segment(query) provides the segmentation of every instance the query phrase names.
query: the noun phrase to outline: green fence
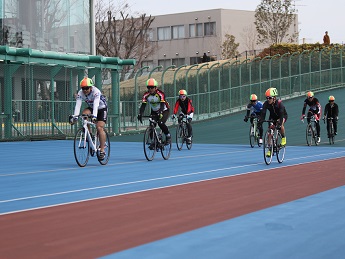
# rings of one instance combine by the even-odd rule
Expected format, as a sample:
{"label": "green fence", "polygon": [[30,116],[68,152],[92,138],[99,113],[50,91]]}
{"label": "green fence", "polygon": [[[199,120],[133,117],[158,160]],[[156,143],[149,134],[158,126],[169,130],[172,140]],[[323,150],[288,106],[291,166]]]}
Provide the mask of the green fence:
{"label": "green fence", "polygon": [[[340,47],[300,52],[242,60],[230,60],[186,66],[175,67],[174,65],[164,68],[160,66],[152,68],[144,67],[137,71],[133,79],[119,83],[119,73],[124,65],[134,64],[133,60],[121,60],[117,58],[107,58],[95,56],[83,56],[54,53],[50,54],[20,49],[0,48],[0,57],[3,61],[0,65],[0,107],[3,112],[0,116],[2,123],[0,139],[4,140],[48,137],[46,138],[73,136],[76,126],[71,127],[67,122],[68,115],[72,113],[75,105],[74,96],[78,88],[78,82],[85,75],[91,77],[95,76],[96,85],[108,96],[109,112],[108,131],[113,134],[136,132],[144,125],[138,124],[136,117],[147,78],[154,77],[159,83],[159,87],[165,92],[168,101],[172,107],[177,97],[178,90],[182,88],[187,90],[195,107],[195,120],[203,120],[231,113],[244,109],[250,94],[254,93],[258,95],[259,99],[264,99],[264,92],[269,87],[277,87],[281,98],[290,98],[304,95],[307,90],[318,91],[343,86],[345,73],[343,52],[344,48]],[[104,75],[109,75],[107,80]]]}

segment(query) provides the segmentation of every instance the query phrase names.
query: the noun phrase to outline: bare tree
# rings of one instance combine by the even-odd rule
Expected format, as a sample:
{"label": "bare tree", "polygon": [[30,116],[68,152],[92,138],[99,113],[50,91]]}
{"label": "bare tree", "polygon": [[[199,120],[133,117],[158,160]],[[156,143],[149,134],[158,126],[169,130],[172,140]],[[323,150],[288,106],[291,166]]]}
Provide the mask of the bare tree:
{"label": "bare tree", "polygon": [[[294,20],[296,10],[292,4],[292,0],[262,0],[261,3],[257,7],[255,13],[255,23],[256,29],[258,33],[258,38],[257,43],[262,43],[275,44],[283,42],[284,39],[288,37],[294,37],[297,35],[289,35],[289,30]],[[291,39],[286,40],[291,42]]]}
{"label": "bare tree", "polygon": [[247,50],[255,50],[256,46],[257,38],[257,32],[253,24],[252,24],[243,28],[243,32],[241,33],[240,34],[241,37]]}
{"label": "bare tree", "polygon": [[[157,43],[151,40],[151,35],[150,26],[155,18],[141,14],[135,13],[135,17],[131,15],[129,6],[125,1],[119,2],[117,7],[110,5],[106,6],[103,0],[98,0],[96,7],[96,53],[99,55],[111,57],[119,57],[123,59],[135,58],[137,62],[132,73],[140,66],[145,57],[152,55],[157,49]],[[128,68],[123,72],[128,72]],[[122,74],[123,79],[124,74]]]}
{"label": "bare tree", "polygon": [[222,45],[222,55],[224,59],[229,59],[233,57],[238,55],[239,53],[237,49],[239,45],[240,44],[235,42],[235,37],[234,35],[226,34],[225,37],[225,39]]}

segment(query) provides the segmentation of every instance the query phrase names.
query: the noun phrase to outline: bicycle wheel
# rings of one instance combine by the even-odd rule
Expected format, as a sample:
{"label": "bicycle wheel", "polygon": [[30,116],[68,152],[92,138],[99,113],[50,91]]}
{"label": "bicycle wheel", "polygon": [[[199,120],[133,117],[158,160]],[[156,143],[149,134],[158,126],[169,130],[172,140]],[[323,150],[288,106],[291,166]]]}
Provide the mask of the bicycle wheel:
{"label": "bicycle wheel", "polygon": [[317,134],[316,131],[317,133],[316,128],[316,122],[314,122],[312,127],[313,133],[313,139],[316,146],[319,145]]}
{"label": "bicycle wheel", "polygon": [[178,124],[178,125],[176,129],[176,145],[178,150],[180,151],[182,149],[185,137],[183,133],[183,128],[181,124]]}
{"label": "bicycle wheel", "polygon": [[161,141],[161,143],[159,143],[160,147],[160,149],[162,156],[165,160],[169,159],[171,151],[171,149],[172,145],[171,140],[169,144],[166,144],[166,135],[164,134],[162,134]]}
{"label": "bicycle wheel", "polygon": [[312,145],[314,133],[312,128],[311,124],[308,124],[306,128],[306,137],[307,145],[310,146]]}
{"label": "bicycle wheel", "polygon": [[253,149],[254,148],[256,141],[254,130],[253,124],[250,125],[249,134],[250,145]]}
{"label": "bicycle wheel", "polygon": [[77,163],[80,167],[84,167],[88,162],[90,153],[89,143],[86,139],[85,141],[85,135],[84,128],[80,128],[75,135],[74,140],[74,156]]}
{"label": "bicycle wheel", "polygon": [[329,139],[329,141],[330,145],[334,144],[334,127],[332,121],[330,124]]}
{"label": "bicycle wheel", "polygon": [[[98,160],[101,165],[106,165],[108,163],[110,155],[110,141],[108,133],[105,129],[104,131],[106,135],[106,139],[104,149],[105,155],[103,159],[100,159],[99,156],[99,152],[97,152],[97,156]],[[97,142],[98,144],[99,142],[99,138]],[[98,137],[98,134],[97,135]]]}
{"label": "bicycle wheel", "polygon": [[263,141],[263,153],[265,162],[268,166],[271,163],[273,155],[273,144],[272,137],[269,131],[268,130],[265,134]]}
{"label": "bicycle wheel", "polygon": [[148,161],[152,161],[155,155],[156,151],[156,144],[157,146],[155,132],[151,127],[148,127],[145,131],[144,135],[143,144],[144,152],[145,156]]}
{"label": "bicycle wheel", "polygon": [[281,163],[284,161],[285,155],[285,146],[283,146],[280,144],[282,139],[281,133],[279,132],[278,131],[277,136],[275,142],[276,154],[278,162]]}

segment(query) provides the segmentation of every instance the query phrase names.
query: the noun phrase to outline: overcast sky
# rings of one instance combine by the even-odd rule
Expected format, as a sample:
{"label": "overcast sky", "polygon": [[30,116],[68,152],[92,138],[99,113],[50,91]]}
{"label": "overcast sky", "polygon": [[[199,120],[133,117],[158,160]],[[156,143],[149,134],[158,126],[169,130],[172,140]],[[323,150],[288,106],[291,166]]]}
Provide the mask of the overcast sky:
{"label": "overcast sky", "polygon": [[[323,42],[323,36],[325,31],[328,31],[331,39],[331,43],[345,43],[344,12],[344,2],[340,0],[330,0],[326,1],[322,0],[296,0],[295,4],[298,11],[299,27],[300,33],[299,40],[301,44],[304,37],[307,43]],[[130,6],[132,11],[154,15],[158,15],[167,14],[187,12],[221,8],[226,9],[231,9],[255,11],[256,7],[262,2],[259,0],[169,0],[127,0],[127,2]]]}

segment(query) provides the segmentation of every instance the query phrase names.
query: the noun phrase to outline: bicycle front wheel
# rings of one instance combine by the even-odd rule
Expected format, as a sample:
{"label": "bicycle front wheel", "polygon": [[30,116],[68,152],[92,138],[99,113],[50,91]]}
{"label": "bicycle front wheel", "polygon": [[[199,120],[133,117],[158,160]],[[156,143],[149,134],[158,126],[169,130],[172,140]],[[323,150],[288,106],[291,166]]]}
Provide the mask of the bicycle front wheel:
{"label": "bicycle front wheel", "polygon": [[157,147],[155,131],[150,127],[148,127],[145,131],[144,135],[143,144],[144,152],[145,156],[148,161],[152,161],[155,155],[156,151],[156,145]]}
{"label": "bicycle front wheel", "polygon": [[273,137],[269,131],[268,130],[265,134],[263,141],[263,150],[264,160],[267,165],[269,165],[271,163],[273,155]]}
{"label": "bicycle front wheel", "polygon": [[314,138],[314,134],[311,124],[308,124],[306,128],[306,141],[308,146],[311,146]]}
{"label": "bicycle front wheel", "polygon": [[176,129],[176,145],[178,150],[180,151],[182,149],[185,137],[184,135],[183,128],[181,124],[178,124],[177,128]]}
{"label": "bicycle front wheel", "polygon": [[329,136],[329,141],[330,145],[334,144],[334,127],[332,121],[330,125]]}
{"label": "bicycle front wheel", "polygon": [[254,130],[254,128],[252,124],[250,125],[249,134],[250,145],[253,149],[254,148],[256,141]]}
{"label": "bicycle front wheel", "polygon": [[169,159],[171,151],[171,147],[172,147],[171,141],[167,145],[166,140],[166,135],[164,134],[162,134],[161,143],[159,143],[160,147],[160,149],[162,156],[165,160]]}
{"label": "bicycle front wheel", "polygon": [[[101,165],[106,165],[108,163],[110,155],[110,141],[108,133],[105,129],[104,131],[106,136],[105,146],[104,147],[104,151],[105,155],[103,159],[100,159],[99,154],[99,152],[97,152],[97,156],[98,160]],[[99,142],[100,141],[96,142],[99,143]]]}
{"label": "bicycle front wheel", "polygon": [[275,146],[276,150],[276,154],[278,162],[281,163],[284,161],[285,155],[285,146],[283,146],[280,144],[282,139],[282,137],[279,131],[277,134]]}
{"label": "bicycle front wheel", "polygon": [[88,162],[90,153],[89,143],[86,139],[85,141],[85,135],[84,128],[79,128],[74,138],[74,156],[77,163],[80,167],[84,167]]}

